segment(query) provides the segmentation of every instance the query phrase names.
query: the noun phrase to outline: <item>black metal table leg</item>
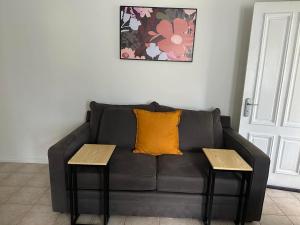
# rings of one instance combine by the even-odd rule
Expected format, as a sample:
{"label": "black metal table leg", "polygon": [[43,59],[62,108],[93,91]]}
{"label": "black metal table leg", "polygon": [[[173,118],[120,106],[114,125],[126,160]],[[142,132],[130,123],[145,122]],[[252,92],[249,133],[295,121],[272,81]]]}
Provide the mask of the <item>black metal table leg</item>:
{"label": "black metal table leg", "polygon": [[[101,189],[102,189],[103,193],[102,194],[102,198],[101,195],[100,193],[99,195],[99,214],[100,216],[103,212],[103,224],[106,225],[105,220],[105,209],[104,205],[102,205],[102,211],[101,210],[101,204],[103,204],[104,199],[105,187],[104,188],[105,184],[104,186],[105,180],[105,176],[104,171],[105,167],[104,166],[100,166],[99,169],[99,182],[100,192],[101,194]],[[101,184],[102,184],[102,188],[101,188]]]}
{"label": "black metal table leg", "polygon": [[74,200],[75,210],[74,208],[75,214],[75,219],[76,217],[75,221],[75,223],[78,217],[79,217],[78,208],[78,190],[77,175],[77,167],[76,165],[73,169],[73,183],[74,187],[73,192],[74,196]]}
{"label": "black metal table leg", "polygon": [[215,178],[216,172],[213,170],[212,169],[210,177],[211,176],[210,186],[208,202],[207,215],[207,219],[206,224],[209,225],[211,224],[211,219],[213,203],[214,193]]}
{"label": "black metal table leg", "polygon": [[71,225],[75,225],[77,220],[79,216],[78,209],[78,197],[77,193],[78,189],[77,180],[77,170],[76,166],[72,165],[69,165],[69,187],[70,208],[70,215]]}
{"label": "black metal table leg", "polygon": [[[208,187],[206,193],[206,199],[203,220],[205,225],[210,225],[211,221],[215,186],[216,173],[241,173],[242,177],[239,193],[239,197],[236,217],[235,218],[235,225],[240,225],[238,224],[244,225],[246,220],[247,214],[249,197],[252,183],[253,169],[236,151],[232,150],[226,151],[228,150],[212,149],[204,148],[203,150],[206,157],[210,165],[209,169],[208,182]],[[219,194],[223,196],[229,196],[234,197],[237,195]],[[246,183],[247,185],[245,189]]]}
{"label": "black metal table leg", "polygon": [[103,173],[104,177],[103,181],[104,186],[103,191],[104,196],[103,197],[103,207],[104,211],[103,209],[104,225],[106,225],[108,222],[108,215],[109,213],[108,214],[109,207],[108,209],[109,202],[108,204],[109,199],[108,194],[108,179],[109,181],[108,175],[109,177],[108,173],[108,169],[109,170],[107,166],[106,166],[102,169],[104,169]]}
{"label": "black metal table leg", "polygon": [[73,219],[74,215],[74,211],[73,194],[73,174],[72,167],[70,164],[68,168],[69,170],[69,177],[68,175],[69,181],[69,193],[70,207],[69,205],[70,209],[70,221],[71,225],[74,225],[74,221]]}
{"label": "black metal table leg", "polygon": [[247,178],[246,180],[247,182],[246,190],[245,199],[242,211],[241,225],[244,225],[245,223],[246,218],[248,209],[248,203],[250,191],[252,180],[252,176],[253,176],[252,172],[246,174]]}
{"label": "black metal table leg", "polygon": [[77,186],[77,174],[76,167],[71,165],[69,167],[69,189],[70,207],[70,215],[71,225],[75,225],[76,223],[77,218],[79,217],[78,210],[78,205]]}
{"label": "black metal table leg", "polygon": [[107,207],[106,205],[107,209],[107,217],[108,221],[110,217],[110,213],[109,200],[109,173],[110,167],[109,162],[106,167],[106,172],[107,172],[106,176],[107,192],[107,198],[106,203],[107,201]]}
{"label": "black metal table leg", "polygon": [[243,207],[244,196],[245,188],[246,177],[245,173],[241,173],[242,177],[240,191],[239,196],[239,200],[237,212],[236,217],[235,223],[236,225],[240,224],[241,220],[241,215],[243,211],[242,209]]}
{"label": "black metal table leg", "polygon": [[208,209],[209,201],[210,190],[211,182],[211,169],[209,169],[209,172],[207,182],[206,195],[205,208],[203,220],[204,224],[207,224]]}
{"label": "black metal table leg", "polygon": [[103,181],[103,202],[102,200],[103,206],[103,219],[104,225],[106,225],[108,223],[109,217],[109,170],[108,166],[104,166],[106,167],[102,167]]}
{"label": "black metal table leg", "polygon": [[[78,201],[78,190],[82,191],[87,190],[93,190],[98,191],[100,204],[99,205],[99,212],[100,216],[103,212],[103,225],[107,225],[109,218],[110,214],[109,209],[109,159],[104,160],[100,158],[95,161],[94,159],[88,160],[81,160],[81,157],[85,158],[88,157],[94,157],[93,153],[91,156],[90,150],[94,153],[94,145],[89,151],[89,146],[85,145],[68,161],[68,184],[69,192],[70,214],[70,219],[71,225],[80,225],[75,223],[77,222],[79,216]],[[99,172],[99,187],[95,189],[83,188],[79,189],[77,181],[77,169],[82,166],[87,167],[91,167],[95,169]],[[115,146],[111,145],[109,149],[104,148],[103,151],[104,157],[106,154],[110,157],[114,150]],[[103,191],[103,193],[100,192]]]}
{"label": "black metal table leg", "polygon": [[103,224],[106,225],[107,218],[106,217],[106,203],[105,205],[106,201],[105,203],[106,193],[106,183],[105,185],[106,179],[106,174],[105,167],[102,167],[102,180],[103,194],[102,199],[103,215]]}

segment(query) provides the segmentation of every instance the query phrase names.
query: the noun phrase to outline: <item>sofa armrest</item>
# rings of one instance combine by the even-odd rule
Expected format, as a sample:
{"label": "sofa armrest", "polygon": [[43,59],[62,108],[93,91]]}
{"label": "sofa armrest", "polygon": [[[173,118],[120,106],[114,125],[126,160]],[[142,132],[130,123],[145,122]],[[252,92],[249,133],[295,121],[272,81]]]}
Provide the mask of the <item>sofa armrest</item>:
{"label": "sofa armrest", "polygon": [[52,207],[54,211],[64,212],[68,210],[67,191],[67,162],[72,155],[84,144],[89,143],[90,135],[90,127],[88,122],[86,122],[54,145],[48,150],[48,154],[49,168],[51,189]]}
{"label": "sofa armrest", "polygon": [[225,148],[235,149],[253,168],[253,178],[250,192],[249,201],[249,205],[247,217],[246,217],[248,221],[259,221],[261,217],[264,199],[267,182],[269,171],[270,159],[267,155],[254,145],[231,128],[223,129],[224,139],[224,144]]}

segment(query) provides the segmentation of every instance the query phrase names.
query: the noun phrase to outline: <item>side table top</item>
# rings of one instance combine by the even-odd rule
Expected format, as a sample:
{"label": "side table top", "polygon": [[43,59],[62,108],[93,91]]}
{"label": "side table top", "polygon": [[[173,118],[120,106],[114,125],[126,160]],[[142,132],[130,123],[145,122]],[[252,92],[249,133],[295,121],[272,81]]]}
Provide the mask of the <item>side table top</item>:
{"label": "side table top", "polygon": [[219,149],[203,148],[204,153],[214,170],[223,170],[242,171],[253,171],[252,167],[234,150],[224,149]]}
{"label": "side table top", "polygon": [[75,165],[107,165],[108,162],[116,146],[117,145],[113,145],[93,144],[84,144],[72,157],[68,162],[68,164]]}

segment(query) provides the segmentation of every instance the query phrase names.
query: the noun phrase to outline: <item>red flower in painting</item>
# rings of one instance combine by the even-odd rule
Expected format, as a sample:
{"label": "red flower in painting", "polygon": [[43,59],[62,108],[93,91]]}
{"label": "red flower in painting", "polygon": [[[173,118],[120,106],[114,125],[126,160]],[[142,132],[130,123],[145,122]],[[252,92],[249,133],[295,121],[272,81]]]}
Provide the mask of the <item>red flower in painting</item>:
{"label": "red flower in painting", "polygon": [[193,35],[191,35],[189,31],[190,27],[190,26],[186,20],[178,18],[174,19],[173,24],[167,20],[163,20],[158,24],[156,28],[158,33],[165,38],[157,43],[159,47],[160,50],[168,53],[172,52],[175,56],[180,57],[184,56],[188,47],[192,47],[193,43]]}

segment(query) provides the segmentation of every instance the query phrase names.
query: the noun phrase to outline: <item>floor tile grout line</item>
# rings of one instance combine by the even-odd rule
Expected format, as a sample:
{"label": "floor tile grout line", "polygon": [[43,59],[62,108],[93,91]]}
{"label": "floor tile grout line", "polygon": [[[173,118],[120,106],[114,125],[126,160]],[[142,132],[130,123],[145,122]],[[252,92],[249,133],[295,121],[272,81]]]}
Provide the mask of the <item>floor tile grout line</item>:
{"label": "floor tile grout line", "polygon": [[[292,215],[290,216],[285,212],[284,212],[278,203],[274,201],[274,198],[290,198],[300,201],[300,200],[297,196],[297,195],[292,192],[287,192],[292,196],[284,197],[272,197],[271,198],[272,194],[270,196],[267,192],[266,194],[274,205],[282,212],[282,215],[276,215],[278,216],[287,217],[287,219],[290,223],[295,225],[291,219]],[[29,205],[30,205],[30,207],[27,212],[23,214],[18,223],[18,224],[29,214],[34,206],[39,205],[38,202],[45,194],[49,189],[50,187],[48,186],[46,187],[39,187],[41,188],[45,188],[45,189],[41,195],[42,196],[38,198],[38,200],[31,204],[26,204]],[[48,175],[45,173],[24,173],[12,172],[7,174],[9,176],[13,174],[29,174],[33,175],[31,177],[38,175],[38,174],[43,175]],[[30,181],[28,181],[26,182],[20,186],[16,186],[12,185],[13,186],[6,186],[9,187],[17,187],[17,189],[12,193],[14,193],[22,189],[23,188],[28,186],[28,182]],[[122,225],[126,225],[126,223],[127,221],[128,223],[128,217],[125,217],[122,223]],[[161,217],[158,217],[158,225],[162,224],[161,223]],[[55,217],[55,220],[56,222],[59,216],[58,213]],[[257,223],[261,225],[261,221]],[[5,201],[6,203],[10,197]],[[194,225],[197,223],[196,222],[192,224]],[[132,224],[127,224],[127,225],[131,225]]]}
{"label": "floor tile grout line", "polygon": [[[14,191],[10,194],[9,193],[9,197],[1,204],[7,204],[9,200],[13,195],[15,192],[16,194],[16,192],[21,190],[21,187],[15,187],[18,189]],[[1,186],[4,187],[10,187],[8,186]]]}
{"label": "floor tile grout line", "polygon": [[[285,212],[279,204],[271,198],[271,199],[274,203],[280,210],[284,215],[284,216],[289,217],[289,216],[293,216],[294,215],[289,215],[285,213]],[[288,198],[287,196],[286,198],[291,199],[295,199],[295,198]],[[282,197],[283,198],[284,198],[286,197]],[[296,199],[297,200],[297,197]]]}
{"label": "floor tile grout line", "polygon": [[[280,211],[283,215],[281,216],[287,216],[285,213],[279,206],[272,198],[273,197],[269,197],[272,202]],[[277,214],[270,214],[273,215],[279,215]]]}
{"label": "floor tile grout line", "polygon": [[[300,193],[298,192],[293,192],[292,194],[300,203]],[[299,194],[299,198],[298,195],[296,195],[296,193]]]}
{"label": "floor tile grout line", "polygon": [[290,220],[289,216],[286,216],[289,221],[290,221],[292,225],[295,225],[291,219]]}
{"label": "floor tile grout line", "polygon": [[285,210],[281,210],[283,209],[272,199],[272,200],[274,203],[280,210],[283,214],[283,216],[288,217],[288,215],[285,215],[287,214],[283,211]]}
{"label": "floor tile grout line", "polygon": [[46,188],[39,198],[34,202],[34,205],[44,205],[42,204],[38,204],[38,202],[39,202],[41,198],[43,198],[46,193],[48,190],[47,188]]}
{"label": "floor tile grout line", "polygon": [[16,225],[22,224],[21,223],[23,219],[24,217],[25,219],[26,215],[28,215],[31,210],[32,209],[34,205],[31,205],[30,209],[20,218]]}
{"label": "floor tile grout line", "polygon": [[[283,209],[282,211],[282,208],[278,205],[276,201],[273,200],[274,196],[273,198],[270,196],[269,196],[272,201],[280,210],[283,214],[284,215],[276,215],[275,213],[275,216],[280,216],[285,217],[289,220],[287,221],[290,221],[291,225],[295,225],[291,219],[289,218],[290,216],[285,213]],[[276,197],[279,198],[286,198],[284,197]],[[272,216],[274,216],[273,214]]]}

